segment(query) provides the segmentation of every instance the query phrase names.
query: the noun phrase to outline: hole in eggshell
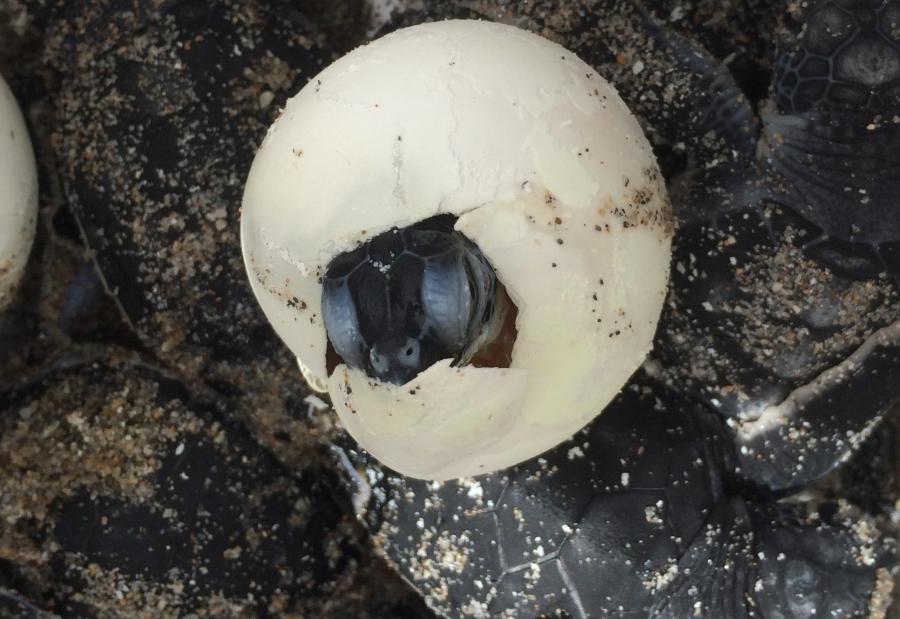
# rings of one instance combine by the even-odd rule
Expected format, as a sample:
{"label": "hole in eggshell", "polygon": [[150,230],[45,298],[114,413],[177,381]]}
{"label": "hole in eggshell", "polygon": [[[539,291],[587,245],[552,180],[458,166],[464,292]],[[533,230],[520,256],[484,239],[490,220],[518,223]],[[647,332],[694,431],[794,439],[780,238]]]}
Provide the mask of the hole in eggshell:
{"label": "hole in eggshell", "polygon": [[[518,310],[502,283],[496,278],[496,296],[484,310],[494,316],[490,331],[478,336],[478,347],[473,353],[472,349],[460,353],[453,362],[454,366],[472,366],[482,368],[507,368],[511,365],[514,346],[517,338],[516,322]],[[390,245],[396,244],[400,234],[406,229],[395,228],[368,241],[364,245],[372,244],[365,255],[367,260],[372,260],[372,251],[380,251],[386,255],[375,255],[380,264],[391,264],[396,255],[389,250],[398,251]],[[464,236],[453,228],[457,217],[448,213],[435,216],[412,225],[419,230],[458,234]],[[353,261],[361,258],[357,249],[347,260],[342,253],[329,264],[327,277],[332,277],[336,271],[338,277],[347,276],[354,268]],[[328,376],[332,376],[338,365],[346,363],[338,352],[329,336],[326,340],[325,368]],[[478,288],[479,284],[477,267],[471,267],[471,263],[467,263],[467,275],[470,289]],[[421,240],[423,249],[435,251],[434,240],[426,238]],[[350,263],[351,268],[345,273],[333,265],[339,260]],[[396,354],[411,358],[415,352],[412,347],[398,350]],[[405,240],[401,259],[409,250]],[[418,299],[423,294],[420,286],[415,293]],[[436,255],[448,250],[439,246]],[[471,239],[466,239],[471,243],[477,247]],[[385,241],[387,235],[393,235]],[[494,268],[488,264],[489,269]]]}

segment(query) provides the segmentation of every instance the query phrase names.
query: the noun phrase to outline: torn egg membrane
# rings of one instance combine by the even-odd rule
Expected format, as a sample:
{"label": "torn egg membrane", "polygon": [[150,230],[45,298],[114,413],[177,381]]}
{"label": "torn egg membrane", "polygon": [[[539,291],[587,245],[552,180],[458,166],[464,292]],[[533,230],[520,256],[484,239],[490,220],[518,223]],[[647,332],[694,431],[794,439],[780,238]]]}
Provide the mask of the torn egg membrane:
{"label": "torn egg membrane", "polygon": [[23,273],[34,237],[37,218],[38,196],[38,184],[36,166],[32,147],[22,113],[7,83],[0,76],[0,311],[12,301],[12,294]]}
{"label": "torn egg membrane", "polygon": [[[412,477],[441,480],[495,471],[538,455],[577,432],[611,400],[649,351],[667,287],[672,222],[664,186],[651,150],[636,121],[611,86],[571,52],[536,35],[507,25],[463,20],[425,24],[399,30],[354,51],[332,64],[291,99],[259,149],[246,185],[242,214],[242,246],[255,295],[275,329],[295,354],[311,386],[328,389],[336,411],[350,434],[385,465]],[[440,214],[457,215],[455,228],[481,249],[516,308],[516,338],[509,367],[454,366],[451,358],[439,360],[402,386],[374,379],[342,363],[329,374],[326,363],[327,338],[322,318],[322,283],[329,261],[393,227],[402,228]]]}

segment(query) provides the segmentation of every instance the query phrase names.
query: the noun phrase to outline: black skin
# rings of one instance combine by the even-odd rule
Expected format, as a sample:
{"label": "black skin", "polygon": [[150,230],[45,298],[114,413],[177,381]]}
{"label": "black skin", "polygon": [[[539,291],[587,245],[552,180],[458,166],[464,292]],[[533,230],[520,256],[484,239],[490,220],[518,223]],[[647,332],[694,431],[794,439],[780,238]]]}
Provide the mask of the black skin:
{"label": "black skin", "polygon": [[[847,460],[900,397],[900,299],[897,292],[898,195],[893,172],[900,163],[896,125],[883,122],[899,113],[892,72],[877,84],[870,63],[841,64],[841,53],[871,58],[871,32],[891,17],[895,3],[815,2],[797,19],[808,24],[804,37],[781,40],[774,75],[777,114],[759,115],[721,62],[632,1],[586,2],[592,8],[556,33],[562,42],[609,78],[638,115],[660,155],[680,224],[675,244],[671,287],[651,362],[655,378],[638,377],[585,433],[538,459],[479,479],[483,501],[473,499],[469,482],[448,482],[437,488],[385,472],[375,485],[367,518],[391,561],[420,589],[429,605],[450,617],[463,616],[480,603],[496,614],[515,607],[521,616],[750,617],[866,616],[879,609],[876,592],[889,576],[878,566],[896,564],[888,555],[862,561],[866,540],[854,539],[846,522],[824,508],[813,521],[772,501],[818,480]],[[793,87],[785,72],[823,35],[815,20],[836,4],[851,30],[835,57],[841,84],[867,93],[865,109],[848,110],[846,88],[815,100],[787,97]],[[636,80],[611,50],[636,47],[647,67]],[[671,517],[658,531],[643,513],[657,492]],[[642,567],[657,569],[677,565],[656,591],[639,584]],[[677,96],[663,107],[653,93],[674,82]],[[885,61],[893,58],[900,46],[892,33],[883,45]],[[852,180],[850,192],[828,192],[834,179]],[[466,569],[459,573],[445,557],[466,556]],[[666,442],[655,445],[654,438],[667,427]],[[647,459],[633,457],[644,440]],[[550,1],[535,10],[553,13]],[[627,489],[619,481],[625,472],[631,480]]]}

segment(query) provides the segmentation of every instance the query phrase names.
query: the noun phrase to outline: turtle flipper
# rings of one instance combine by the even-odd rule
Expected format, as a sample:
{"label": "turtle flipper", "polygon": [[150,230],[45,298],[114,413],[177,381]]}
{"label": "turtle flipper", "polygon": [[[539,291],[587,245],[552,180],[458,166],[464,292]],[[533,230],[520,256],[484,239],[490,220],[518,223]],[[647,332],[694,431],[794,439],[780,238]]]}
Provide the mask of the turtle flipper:
{"label": "turtle flipper", "polygon": [[884,412],[900,399],[897,387],[900,382],[900,321],[875,332],[848,358],[796,389],[780,403],[766,408],[760,416],[752,421],[736,421],[737,456],[741,477],[773,490],[783,490],[807,484],[822,477],[847,460],[881,420]]}
{"label": "turtle flipper", "polygon": [[670,180],[670,192],[677,216],[684,220],[754,203],[763,195],[755,180],[755,154],[759,123],[749,102],[729,71],[701,47],[673,30],[661,27],[649,14],[641,12],[642,22],[659,52],[670,57],[671,65],[680,77],[682,97],[666,113],[671,115],[669,122],[660,123],[660,132],[676,150],[684,150],[689,157],[685,171]]}
{"label": "turtle flipper", "polygon": [[747,170],[754,166],[755,145],[759,127],[752,107],[729,71],[697,43],[671,29],[662,26],[636,1],[603,2],[601,7],[586,15],[581,36],[566,33],[566,41],[576,41],[572,49],[614,84],[622,97],[638,117],[656,151],[669,185],[677,216],[681,219],[752,202],[758,193]]}
{"label": "turtle flipper", "polygon": [[[664,129],[672,138],[689,140],[695,149],[700,149],[704,140],[709,141],[711,131],[715,139],[721,139],[731,150],[731,158],[751,158],[755,150],[755,141],[759,126],[751,106],[730,72],[698,44],[670,29],[664,28],[644,10],[638,13],[649,38],[655,43],[655,52],[669,57],[672,70],[684,76],[684,98],[677,102],[673,112],[678,122]],[[700,162],[707,165],[713,162]]]}
{"label": "turtle flipper", "polygon": [[894,120],[880,120],[873,114],[841,112],[808,112],[767,116],[763,143],[774,174],[769,186],[772,196],[781,203],[787,204],[831,235],[849,241],[876,244],[900,239],[900,127]]}
{"label": "turtle flipper", "polygon": [[750,516],[743,500],[734,498],[721,501],[715,508],[706,524],[705,533],[698,536],[678,563],[676,576],[649,614],[652,619],[679,619],[685,617],[727,617],[735,619],[745,619],[753,616],[745,601],[746,594],[753,586],[749,567],[752,562],[753,536]]}
{"label": "turtle flipper", "polygon": [[684,226],[676,243],[670,302],[662,321],[655,353],[662,361],[662,372],[671,383],[684,386],[707,405],[724,415],[735,431],[742,476],[759,485],[778,491],[808,483],[831,471],[851,455],[862,438],[900,396],[900,358],[897,347],[900,316],[897,288],[873,248],[832,238],[789,209],[769,206],[763,209],[742,209],[721,215],[709,224]]}
{"label": "turtle flipper", "polygon": [[652,619],[676,619],[691,617],[744,619],[754,617],[790,619],[810,619],[817,616],[849,617],[871,617],[886,604],[890,576],[881,566],[873,540],[854,535],[846,526],[818,522],[813,524],[803,523],[792,509],[745,503],[742,499],[733,498],[719,503],[708,521],[705,534],[698,537],[679,562],[676,576],[651,613]]}

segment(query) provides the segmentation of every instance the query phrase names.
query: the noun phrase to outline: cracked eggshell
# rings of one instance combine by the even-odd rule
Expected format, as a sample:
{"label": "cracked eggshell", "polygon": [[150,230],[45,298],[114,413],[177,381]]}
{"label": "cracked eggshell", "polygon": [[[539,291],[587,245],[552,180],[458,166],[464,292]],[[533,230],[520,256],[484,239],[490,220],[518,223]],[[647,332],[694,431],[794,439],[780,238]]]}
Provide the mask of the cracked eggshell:
{"label": "cracked eggshell", "polygon": [[31,144],[22,113],[7,83],[0,76],[0,311],[11,302],[13,291],[22,275],[34,237],[37,217],[38,197],[37,171]]}
{"label": "cracked eggshell", "polygon": [[[242,215],[242,247],[253,289],[272,325],[295,354],[311,385],[328,388],[339,416],[352,436],[373,455],[402,474],[427,479],[446,479],[493,471],[535,456],[576,433],[611,400],[648,353],[666,291],[672,226],[664,185],[648,143],[637,122],[611,86],[571,52],[536,35],[505,25],[476,21],[444,21],[399,30],[354,51],[332,64],[291,99],[259,149],[246,185]],[[321,277],[332,257],[393,226],[405,226],[439,213],[458,214],[457,228],[482,248],[518,308],[516,340],[510,368],[451,367],[449,359],[431,366],[405,386],[387,385],[341,364],[329,378],[325,369],[326,333],[321,317]]]}

